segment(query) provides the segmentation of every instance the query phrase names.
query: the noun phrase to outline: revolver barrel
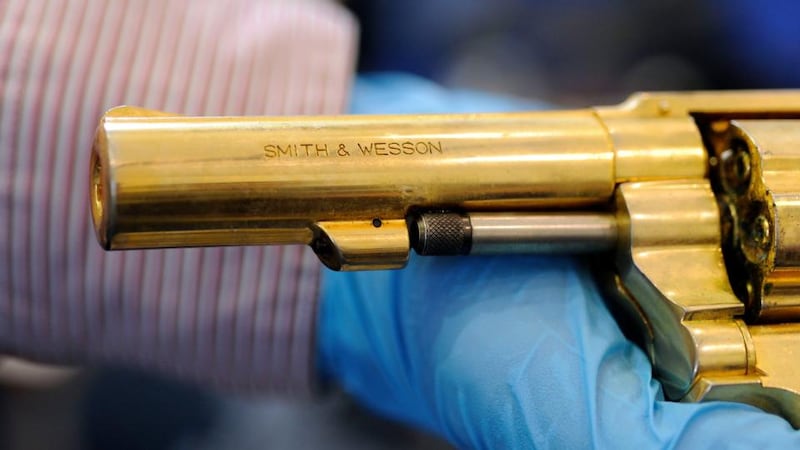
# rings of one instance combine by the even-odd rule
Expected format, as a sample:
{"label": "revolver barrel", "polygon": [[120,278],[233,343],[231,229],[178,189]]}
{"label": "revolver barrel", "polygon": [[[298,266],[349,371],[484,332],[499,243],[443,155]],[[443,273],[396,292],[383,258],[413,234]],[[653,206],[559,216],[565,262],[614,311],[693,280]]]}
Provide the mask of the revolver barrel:
{"label": "revolver barrel", "polygon": [[442,209],[481,211],[501,211],[575,207],[608,203],[614,189],[613,155],[601,124],[590,112],[408,117],[269,118],[207,118],[168,116],[126,108],[109,111],[100,125],[93,154],[93,213],[100,242],[107,249],[176,246],[287,244],[312,244],[316,223],[327,222],[404,220],[413,210]]}
{"label": "revolver barrel", "polygon": [[[656,136],[644,139],[639,125],[619,122],[635,152],[614,146],[608,127],[593,110],[499,114],[274,118],[183,117],[123,106],[108,112],[99,126],[92,157],[91,203],[97,237],[105,249],[228,245],[310,244],[330,268],[341,269],[387,268],[404,266],[410,246],[407,223],[416,223],[421,213],[440,211],[514,213],[607,210],[617,184],[637,171],[636,179],[696,176],[704,172],[706,155],[689,118],[659,120]],[[475,250],[495,251],[602,248],[591,235],[584,240],[574,227],[561,238],[562,246],[541,245],[558,227],[534,227],[518,222],[527,231],[548,229],[536,245],[500,245],[525,235],[489,222],[485,216],[476,217]],[[660,151],[647,156],[653,165],[640,170],[649,147]],[[671,143],[667,153],[660,144],[667,137]],[[565,245],[573,237],[578,244]]]}

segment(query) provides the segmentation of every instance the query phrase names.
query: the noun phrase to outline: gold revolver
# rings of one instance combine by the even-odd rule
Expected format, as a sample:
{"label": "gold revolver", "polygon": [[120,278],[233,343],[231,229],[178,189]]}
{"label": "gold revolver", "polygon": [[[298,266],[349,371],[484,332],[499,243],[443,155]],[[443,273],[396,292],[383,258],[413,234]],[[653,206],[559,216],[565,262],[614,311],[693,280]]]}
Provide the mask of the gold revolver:
{"label": "gold revolver", "polygon": [[112,108],[100,121],[91,160],[91,207],[97,238],[105,249],[238,245],[309,244],[324,264],[335,271],[403,268],[411,248],[423,255],[542,253],[590,253],[619,324],[648,354],[667,397],[677,401],[728,400],[748,403],[785,417],[797,429],[800,423],[800,350],[800,91],[638,93],[619,106],[570,111],[488,114],[315,117],[185,117],[131,107]]}

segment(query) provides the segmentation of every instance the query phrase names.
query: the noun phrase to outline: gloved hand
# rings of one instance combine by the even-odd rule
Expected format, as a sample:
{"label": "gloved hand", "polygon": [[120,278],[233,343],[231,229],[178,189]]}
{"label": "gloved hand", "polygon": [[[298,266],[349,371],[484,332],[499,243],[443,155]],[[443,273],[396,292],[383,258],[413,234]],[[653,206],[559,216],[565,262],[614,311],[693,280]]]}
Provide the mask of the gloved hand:
{"label": "gloved hand", "polygon": [[[325,272],[318,336],[319,364],[325,377],[336,381],[371,408],[386,415],[431,430],[463,448],[755,448],[800,446],[800,436],[784,420],[746,405],[727,403],[681,404],[664,401],[660,386],[652,377],[650,363],[642,351],[625,339],[607,310],[583,262],[567,257],[412,257],[407,269],[398,271],[348,273]],[[379,77],[359,80],[355,88],[354,112],[429,112],[447,110],[507,110],[524,104],[461,93],[449,94],[431,84],[405,77]]]}

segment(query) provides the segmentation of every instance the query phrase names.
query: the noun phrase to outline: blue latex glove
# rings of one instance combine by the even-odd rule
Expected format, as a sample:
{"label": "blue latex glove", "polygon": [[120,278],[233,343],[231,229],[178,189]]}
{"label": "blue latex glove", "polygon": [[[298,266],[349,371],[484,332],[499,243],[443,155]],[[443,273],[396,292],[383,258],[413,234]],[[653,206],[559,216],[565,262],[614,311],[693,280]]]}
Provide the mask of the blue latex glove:
{"label": "blue latex glove", "polygon": [[[562,257],[412,257],[407,269],[396,271],[349,273],[325,272],[319,334],[320,366],[324,376],[337,382],[375,411],[435,432],[462,448],[731,448],[800,447],[800,436],[782,419],[745,405],[726,403],[684,404],[665,402],[659,384],[653,380],[648,358],[635,346],[625,339],[607,310],[587,269],[580,260]],[[467,93],[448,93],[429,83],[408,77],[385,76],[362,79],[356,85],[353,109],[359,113],[508,110],[532,105]]]}

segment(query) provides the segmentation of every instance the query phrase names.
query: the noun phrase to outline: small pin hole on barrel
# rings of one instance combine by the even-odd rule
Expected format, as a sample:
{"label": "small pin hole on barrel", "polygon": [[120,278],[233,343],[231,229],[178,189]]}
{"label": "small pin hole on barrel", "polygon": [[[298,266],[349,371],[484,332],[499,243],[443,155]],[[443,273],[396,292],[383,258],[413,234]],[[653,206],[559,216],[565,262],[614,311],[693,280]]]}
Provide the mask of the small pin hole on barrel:
{"label": "small pin hole on barrel", "polygon": [[382,227],[382,223],[381,219],[377,218],[372,219],[372,223],[373,227],[378,228]]}

